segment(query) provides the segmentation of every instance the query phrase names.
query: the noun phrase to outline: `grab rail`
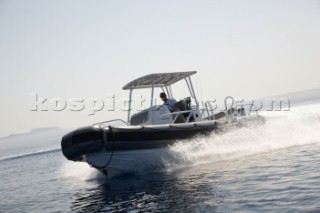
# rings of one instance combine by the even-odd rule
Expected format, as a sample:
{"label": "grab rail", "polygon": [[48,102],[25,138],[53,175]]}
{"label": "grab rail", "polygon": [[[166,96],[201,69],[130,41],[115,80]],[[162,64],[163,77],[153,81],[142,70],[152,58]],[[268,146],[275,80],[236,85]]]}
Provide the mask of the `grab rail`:
{"label": "grab rail", "polygon": [[96,123],[92,124],[92,126],[96,125],[100,125],[99,126],[104,124],[117,122],[121,122],[126,125],[128,125],[128,123],[121,119],[112,119],[114,120],[110,120]]}
{"label": "grab rail", "polygon": [[182,115],[186,113],[190,113],[189,114],[187,118],[184,119],[186,119],[185,123],[191,122],[190,121],[190,120],[192,116],[195,117],[195,114],[193,114],[197,111],[195,110],[188,110],[184,111],[180,111],[169,113],[164,114],[159,117],[160,119],[164,117],[173,116],[174,114],[174,118],[172,122],[173,123],[175,123],[179,116],[180,115]]}

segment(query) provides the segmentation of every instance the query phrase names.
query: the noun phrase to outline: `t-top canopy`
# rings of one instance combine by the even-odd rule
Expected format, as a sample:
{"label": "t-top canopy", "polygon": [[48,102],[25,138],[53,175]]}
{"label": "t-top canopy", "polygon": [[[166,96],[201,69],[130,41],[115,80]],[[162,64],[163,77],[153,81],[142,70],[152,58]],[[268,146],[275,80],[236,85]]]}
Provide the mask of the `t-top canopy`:
{"label": "t-top canopy", "polygon": [[130,82],[123,87],[124,90],[132,89],[151,88],[154,84],[154,87],[162,87],[171,85],[179,81],[192,75],[197,73],[197,71],[188,71],[186,72],[180,72],[166,73],[162,73],[150,74],[136,79]]}

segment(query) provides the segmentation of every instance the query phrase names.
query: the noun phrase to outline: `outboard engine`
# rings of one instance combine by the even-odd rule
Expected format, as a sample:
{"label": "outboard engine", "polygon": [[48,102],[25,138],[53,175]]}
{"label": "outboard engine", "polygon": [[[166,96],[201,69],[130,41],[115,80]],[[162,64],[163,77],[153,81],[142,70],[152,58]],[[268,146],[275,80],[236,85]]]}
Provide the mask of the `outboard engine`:
{"label": "outboard engine", "polygon": [[191,108],[191,101],[190,97],[186,97],[188,98],[184,98],[184,99],[179,101],[178,104],[180,110],[183,111],[190,110]]}
{"label": "outboard engine", "polygon": [[61,143],[62,151],[64,156],[69,160],[78,161],[82,161],[82,155],[95,152],[101,151],[103,148],[103,132],[100,128],[96,128],[92,126],[90,126],[86,127],[80,128],[69,133],[64,136],[63,137]]}

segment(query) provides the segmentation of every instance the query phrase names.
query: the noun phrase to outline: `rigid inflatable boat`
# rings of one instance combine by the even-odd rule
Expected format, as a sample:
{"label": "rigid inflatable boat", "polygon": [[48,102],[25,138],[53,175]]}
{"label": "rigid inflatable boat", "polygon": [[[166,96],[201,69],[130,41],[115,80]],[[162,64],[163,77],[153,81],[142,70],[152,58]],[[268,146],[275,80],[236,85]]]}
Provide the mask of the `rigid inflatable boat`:
{"label": "rigid inflatable boat", "polygon": [[[120,119],[94,124],[90,126],[77,129],[65,135],[62,139],[61,145],[63,154],[68,160],[86,162],[91,166],[97,169],[107,176],[113,176],[134,170],[138,165],[150,163],[154,159],[161,159],[162,150],[178,141],[187,142],[190,138],[198,136],[211,134],[213,132],[222,132],[231,127],[239,127],[254,122],[260,123],[265,121],[262,117],[256,113],[250,113],[253,108],[247,108],[242,105],[228,107],[230,108],[216,114],[210,102],[203,102],[203,107],[201,110],[191,80],[191,75],[196,74],[196,70],[187,72],[161,73],[147,75],[136,79],[130,82],[122,88],[129,91],[128,111],[127,122]],[[176,83],[185,79],[190,95],[177,102],[178,107],[174,111],[170,111],[170,106],[162,104],[158,105],[155,101],[154,94],[156,89],[165,92],[169,98],[173,98],[171,86]],[[151,89],[151,100],[150,107],[131,115],[132,109],[131,105],[133,91],[139,89]]]}

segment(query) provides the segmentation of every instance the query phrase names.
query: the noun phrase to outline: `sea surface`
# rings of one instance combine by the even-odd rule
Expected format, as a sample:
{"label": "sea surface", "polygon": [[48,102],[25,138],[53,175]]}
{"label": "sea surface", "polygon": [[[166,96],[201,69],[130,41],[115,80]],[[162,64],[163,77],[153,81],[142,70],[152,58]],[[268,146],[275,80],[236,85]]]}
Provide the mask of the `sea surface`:
{"label": "sea surface", "polygon": [[[265,125],[237,129],[222,135],[213,134],[208,137],[198,138],[187,141],[182,141],[167,149],[165,156],[172,156],[163,159],[160,167],[141,170],[137,169],[133,172],[109,179],[84,163],[71,162],[64,158],[60,149],[60,138],[66,131],[54,129],[46,132],[41,130],[34,131],[26,135],[13,136],[0,140],[0,212],[291,212],[320,212],[320,103],[305,103],[291,108],[290,111],[280,111],[260,112],[266,119]],[[22,141],[25,137],[27,142],[22,145],[14,141]]]}

